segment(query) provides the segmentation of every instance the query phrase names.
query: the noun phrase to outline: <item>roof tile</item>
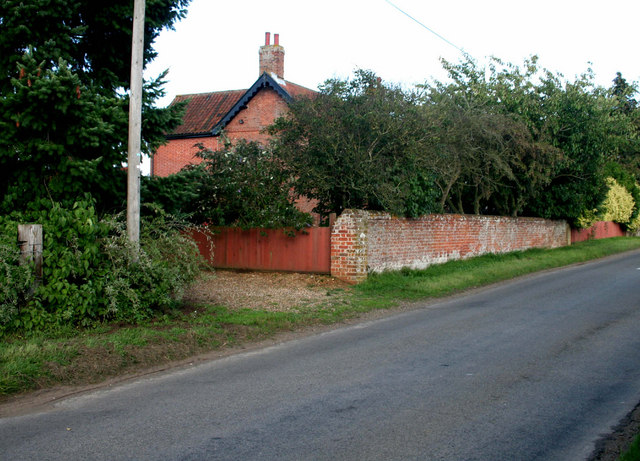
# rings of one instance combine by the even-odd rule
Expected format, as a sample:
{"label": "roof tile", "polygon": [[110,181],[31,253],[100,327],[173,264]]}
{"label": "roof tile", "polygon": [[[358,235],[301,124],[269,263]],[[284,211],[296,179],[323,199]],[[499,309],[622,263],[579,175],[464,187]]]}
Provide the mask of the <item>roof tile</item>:
{"label": "roof tile", "polygon": [[[214,128],[244,96],[249,90],[245,89],[183,95],[179,95],[175,97],[171,104],[187,101],[187,105],[182,124],[175,129],[169,136],[170,138],[189,137],[199,135],[211,135]],[[293,98],[300,97],[311,97],[318,92],[290,82],[286,81],[279,86]]]}
{"label": "roof tile", "polygon": [[188,101],[182,124],[173,131],[172,135],[185,135],[208,134],[218,122],[235,104],[245,93],[248,90],[235,90],[185,95],[177,95],[171,104]]}

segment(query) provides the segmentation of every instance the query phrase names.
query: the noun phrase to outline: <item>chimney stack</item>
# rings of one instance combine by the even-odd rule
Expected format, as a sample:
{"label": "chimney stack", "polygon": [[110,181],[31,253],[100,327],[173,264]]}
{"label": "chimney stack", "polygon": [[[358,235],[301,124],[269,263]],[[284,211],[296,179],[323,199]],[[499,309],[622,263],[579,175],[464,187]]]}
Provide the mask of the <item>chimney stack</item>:
{"label": "chimney stack", "polygon": [[265,45],[260,47],[259,52],[259,74],[261,75],[265,72],[275,76],[280,79],[284,79],[284,48],[279,45],[279,34],[274,34],[274,44],[270,45],[270,33],[266,31],[265,38]]}

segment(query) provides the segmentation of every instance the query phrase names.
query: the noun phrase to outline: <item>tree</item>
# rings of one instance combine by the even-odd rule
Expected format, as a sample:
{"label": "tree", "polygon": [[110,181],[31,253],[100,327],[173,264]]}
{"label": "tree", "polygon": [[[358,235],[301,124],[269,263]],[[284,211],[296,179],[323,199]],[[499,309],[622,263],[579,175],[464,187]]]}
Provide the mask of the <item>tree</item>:
{"label": "tree", "polygon": [[638,108],[638,101],[633,97],[637,92],[636,88],[628,83],[625,78],[623,78],[621,73],[617,72],[612,84],[611,91],[612,95],[618,98],[619,103],[615,109],[628,115]]}
{"label": "tree", "polygon": [[565,154],[554,170],[552,180],[549,185],[542,189],[536,201],[530,204],[528,208],[530,213],[547,218],[578,219],[584,211],[595,208],[604,198],[607,188],[602,170],[606,161],[620,146],[621,135],[624,131],[619,119],[610,115],[615,101],[608,97],[604,89],[594,84],[594,76],[589,70],[573,82],[562,83],[559,77],[549,73],[542,79],[538,89],[541,102],[543,131],[553,145]]}
{"label": "tree", "polygon": [[273,228],[292,227],[300,229],[311,224],[311,216],[298,210],[293,203],[294,198],[291,193],[292,178],[270,149],[257,143],[241,140],[234,145],[227,143],[221,151],[212,151],[201,146],[198,155],[204,160],[200,164],[188,167],[177,173],[164,178],[160,177],[144,178],[142,195],[147,203],[154,203],[173,215],[182,216],[198,224],[205,223],[216,226],[252,227]]}
{"label": "tree", "polygon": [[[133,8],[131,0],[117,0],[107,3],[88,0],[36,0],[32,1],[6,0],[0,6],[0,212],[23,208],[44,198],[72,202],[80,193],[91,192],[102,209],[121,206],[126,188],[122,168],[125,160],[128,104],[127,92],[129,75]],[[146,150],[151,150],[164,141],[164,133],[179,123],[182,107],[159,109],[152,104],[162,93],[164,74],[146,84],[143,112],[143,142]],[[151,44],[162,28],[169,27],[185,15],[189,0],[147,0],[147,17],[145,29],[145,64],[156,55]]]}
{"label": "tree", "polygon": [[318,201],[315,211],[323,214],[342,211],[347,208],[359,208],[388,211],[400,215],[415,216],[433,211],[437,208],[437,193],[430,170],[424,163],[424,158],[420,153],[428,139],[416,95],[383,83],[373,72],[358,70],[352,80],[327,80],[316,98],[296,100],[290,105],[288,115],[277,120],[269,132],[274,135],[274,152],[295,179],[295,193]]}
{"label": "tree", "polygon": [[640,108],[635,97],[638,92],[636,84],[629,84],[622,76],[620,72],[618,72],[610,90],[612,96],[617,102],[613,108],[612,116],[619,119],[623,118],[631,126],[627,131],[627,135],[623,138],[622,147],[616,152],[616,156],[609,160],[617,162],[637,177],[640,177]]}
{"label": "tree", "polygon": [[450,113],[460,113],[461,123],[447,125],[448,141],[457,140],[455,158],[466,160],[449,162],[445,154],[442,164],[455,172],[444,177],[453,197],[448,198],[451,207],[460,211],[472,203],[474,212],[521,214],[563,219],[574,221],[585,211],[595,208],[602,200],[607,189],[602,169],[608,159],[618,158],[633,135],[629,116],[614,110],[621,103],[609,91],[596,85],[590,70],[572,82],[564,82],[562,77],[539,67],[534,55],[521,68],[493,58],[484,69],[469,57],[457,64],[442,61],[452,82],[447,85],[438,83],[431,92],[451,101]]}
{"label": "tree", "polygon": [[437,183],[441,191],[441,206],[446,210],[461,213],[519,215],[542,187],[549,183],[551,170],[559,158],[560,152],[549,144],[530,123],[530,119],[525,114],[537,109],[529,77],[535,69],[535,60],[527,62],[524,74],[515,66],[503,66],[499,60],[493,60],[488,69],[482,69],[471,57],[455,65],[443,60],[443,66],[449,72],[450,82],[421,86],[425,90],[424,107],[431,125],[429,130],[434,141],[429,158],[437,173]]}

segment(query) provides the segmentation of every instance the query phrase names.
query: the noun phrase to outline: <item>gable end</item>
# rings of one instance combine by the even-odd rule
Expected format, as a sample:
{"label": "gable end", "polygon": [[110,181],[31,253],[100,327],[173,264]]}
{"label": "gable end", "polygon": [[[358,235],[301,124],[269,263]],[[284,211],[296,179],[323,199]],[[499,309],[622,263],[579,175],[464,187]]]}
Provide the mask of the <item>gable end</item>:
{"label": "gable end", "polygon": [[263,88],[272,88],[285,102],[290,103],[292,99],[291,95],[272,77],[268,73],[263,73],[253,85],[245,93],[221,120],[216,124],[211,132],[211,135],[215,136],[219,135],[222,130],[241,110],[246,108],[249,101]]}

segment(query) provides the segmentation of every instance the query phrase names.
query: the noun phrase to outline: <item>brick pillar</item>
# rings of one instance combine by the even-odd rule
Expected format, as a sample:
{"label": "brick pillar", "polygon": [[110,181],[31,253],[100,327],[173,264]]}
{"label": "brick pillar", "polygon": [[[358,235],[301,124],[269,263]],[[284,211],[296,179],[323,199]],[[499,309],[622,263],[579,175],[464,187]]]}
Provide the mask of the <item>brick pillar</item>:
{"label": "brick pillar", "polygon": [[333,226],[331,237],[331,275],[342,280],[352,283],[363,282],[367,277],[367,260],[368,246],[367,242],[368,212],[360,210],[344,210]]}

